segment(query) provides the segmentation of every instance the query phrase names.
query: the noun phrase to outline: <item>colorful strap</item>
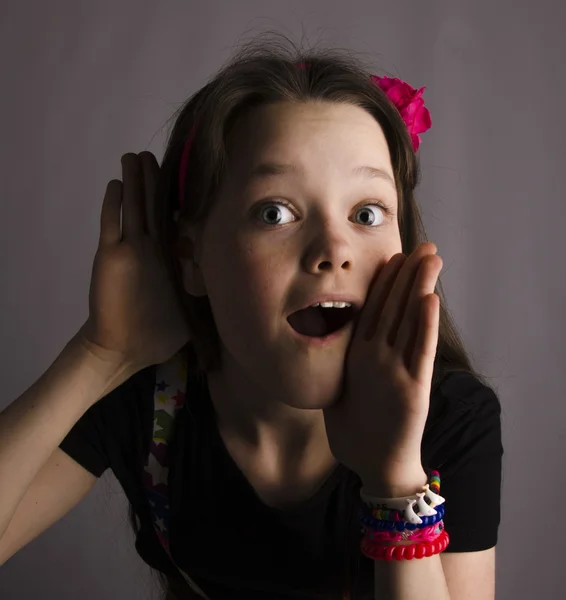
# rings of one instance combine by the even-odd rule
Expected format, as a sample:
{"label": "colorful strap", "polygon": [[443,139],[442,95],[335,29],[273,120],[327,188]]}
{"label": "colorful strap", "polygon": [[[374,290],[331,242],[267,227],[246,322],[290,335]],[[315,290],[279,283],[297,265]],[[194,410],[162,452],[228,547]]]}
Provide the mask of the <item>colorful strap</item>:
{"label": "colorful strap", "polygon": [[187,364],[180,352],[165,363],[157,365],[155,382],[154,397],[153,431],[151,444],[146,465],[144,466],[143,483],[150,508],[153,524],[158,540],[192,591],[207,600],[209,599],[199,586],[176,564],[170,552],[169,537],[169,521],[170,517],[168,495],[168,477],[170,465],[169,444],[173,436],[175,418],[184,405],[186,397],[187,371]]}

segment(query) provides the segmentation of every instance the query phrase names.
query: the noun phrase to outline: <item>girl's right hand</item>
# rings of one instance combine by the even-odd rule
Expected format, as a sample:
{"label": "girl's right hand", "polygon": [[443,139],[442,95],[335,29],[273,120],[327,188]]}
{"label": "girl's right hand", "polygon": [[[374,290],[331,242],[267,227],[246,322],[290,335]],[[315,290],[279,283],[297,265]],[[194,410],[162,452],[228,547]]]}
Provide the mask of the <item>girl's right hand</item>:
{"label": "girl's right hand", "polygon": [[165,362],[181,349],[191,338],[180,302],[169,279],[162,256],[155,220],[155,192],[159,166],[153,154],[142,151],[139,155],[129,153],[122,156],[123,181],[111,180],[108,184],[102,208],[99,246],[94,260],[89,295],[89,316],[77,335],[82,343],[97,356],[105,361],[111,361],[133,373],[154,364]]}

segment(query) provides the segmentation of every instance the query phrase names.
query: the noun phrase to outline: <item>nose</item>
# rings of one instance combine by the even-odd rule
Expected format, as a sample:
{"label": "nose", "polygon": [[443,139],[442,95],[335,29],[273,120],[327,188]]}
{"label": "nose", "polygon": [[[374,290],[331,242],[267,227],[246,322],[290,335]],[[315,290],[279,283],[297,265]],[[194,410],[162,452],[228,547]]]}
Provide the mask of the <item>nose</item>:
{"label": "nose", "polygon": [[304,257],[304,266],[305,270],[314,274],[318,273],[343,269],[344,270],[350,270],[353,265],[353,258],[352,245],[348,240],[345,233],[327,227],[311,242],[306,251]]}

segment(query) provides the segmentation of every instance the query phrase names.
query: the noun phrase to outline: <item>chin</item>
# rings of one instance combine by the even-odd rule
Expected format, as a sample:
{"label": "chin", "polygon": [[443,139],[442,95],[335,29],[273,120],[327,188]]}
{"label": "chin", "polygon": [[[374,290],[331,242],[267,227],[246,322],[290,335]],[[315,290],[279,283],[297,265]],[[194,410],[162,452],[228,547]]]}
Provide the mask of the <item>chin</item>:
{"label": "chin", "polygon": [[328,408],[333,405],[337,402],[339,396],[336,395],[332,398],[328,398],[324,399],[318,398],[314,398],[309,400],[308,398],[298,399],[298,402],[291,402],[282,400],[281,403],[292,408],[303,410],[322,410]]}

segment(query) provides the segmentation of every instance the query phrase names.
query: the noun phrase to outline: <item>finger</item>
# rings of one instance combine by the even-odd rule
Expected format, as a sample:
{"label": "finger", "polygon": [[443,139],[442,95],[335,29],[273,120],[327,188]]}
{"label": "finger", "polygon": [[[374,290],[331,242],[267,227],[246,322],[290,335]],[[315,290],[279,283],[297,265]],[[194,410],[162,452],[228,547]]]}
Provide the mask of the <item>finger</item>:
{"label": "finger", "polygon": [[376,337],[378,341],[384,342],[390,347],[394,346],[397,333],[405,314],[405,309],[422,260],[426,256],[430,254],[436,254],[438,248],[434,244],[427,242],[418,246],[408,258],[405,262],[395,281],[384,306],[382,316],[377,326]]}
{"label": "finger", "polygon": [[147,227],[146,231],[153,239],[157,239],[158,235],[157,231],[156,198],[156,191],[157,181],[159,174],[159,166],[155,156],[150,152],[144,151],[139,154],[139,158],[142,166],[144,186],[145,192],[144,196],[145,200],[145,220]]}
{"label": "finger", "polygon": [[410,367],[410,373],[414,380],[428,386],[432,380],[434,368],[434,361],[436,356],[439,334],[440,308],[440,297],[436,294],[430,294],[422,300],[420,324],[414,350]]}
{"label": "finger", "polygon": [[442,259],[436,255],[427,255],[421,261],[408,299],[402,320],[394,343],[394,347],[399,354],[406,358],[406,365],[409,367],[416,334],[419,326],[420,313],[423,299],[434,292],[443,263]]}
{"label": "finger", "polygon": [[121,225],[120,221],[121,217],[122,199],[122,181],[114,179],[108,183],[103,201],[100,220],[100,227],[99,246],[119,243],[121,240]]}
{"label": "finger", "polygon": [[121,158],[123,173],[122,230],[124,239],[140,236],[145,230],[145,224],[143,191],[142,187],[143,181],[143,176],[140,162],[138,156],[133,153],[127,153]]}
{"label": "finger", "polygon": [[372,283],[363,308],[358,321],[357,330],[361,332],[363,341],[370,341],[374,337],[384,305],[390,290],[398,274],[407,258],[404,254],[398,253],[390,258],[386,264],[376,275]]}

